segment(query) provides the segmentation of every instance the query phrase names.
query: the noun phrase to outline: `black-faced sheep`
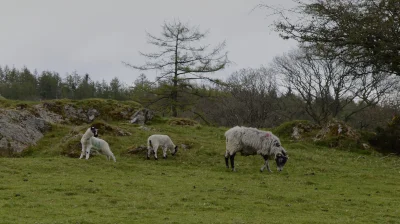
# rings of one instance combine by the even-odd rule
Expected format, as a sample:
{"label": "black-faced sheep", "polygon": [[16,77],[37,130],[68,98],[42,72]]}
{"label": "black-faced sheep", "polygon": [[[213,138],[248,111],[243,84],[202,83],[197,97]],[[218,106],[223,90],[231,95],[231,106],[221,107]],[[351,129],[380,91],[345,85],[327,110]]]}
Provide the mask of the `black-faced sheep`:
{"label": "black-faced sheep", "polygon": [[270,159],[275,159],[277,166],[277,171],[282,171],[285,164],[288,158],[286,150],[282,147],[279,138],[271,133],[271,132],[259,130],[255,128],[241,127],[237,126],[232,128],[225,132],[226,142],[226,150],[225,157],[226,167],[229,168],[229,164],[228,160],[230,159],[232,171],[235,171],[234,158],[237,152],[241,152],[241,156],[242,155],[246,156],[259,154],[264,158],[265,162],[259,171],[262,171],[266,168],[271,172],[268,161]]}
{"label": "black-faced sheep", "polygon": [[147,159],[150,159],[150,155],[151,151],[154,151],[154,156],[156,160],[158,159],[157,154],[157,150],[160,146],[162,148],[163,152],[163,158],[166,159],[167,157],[167,152],[168,148],[170,150],[172,155],[175,155],[178,150],[178,146],[177,146],[172,142],[171,138],[167,135],[152,135],[148,138],[147,142],[148,148]]}

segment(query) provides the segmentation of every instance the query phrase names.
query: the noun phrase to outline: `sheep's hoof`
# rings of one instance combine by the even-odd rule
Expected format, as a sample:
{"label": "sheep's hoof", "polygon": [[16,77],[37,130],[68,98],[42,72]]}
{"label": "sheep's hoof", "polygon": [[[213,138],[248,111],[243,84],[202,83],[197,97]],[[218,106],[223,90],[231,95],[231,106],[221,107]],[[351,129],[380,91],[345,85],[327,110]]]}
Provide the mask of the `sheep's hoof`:
{"label": "sheep's hoof", "polygon": [[233,167],[232,172],[236,172],[236,169],[234,168]]}
{"label": "sheep's hoof", "polygon": [[155,158],[155,160],[158,160],[158,158]]}
{"label": "sheep's hoof", "polygon": [[263,169],[260,169],[260,172],[263,172]]}
{"label": "sheep's hoof", "polygon": [[147,157],[147,160],[151,159],[149,158],[151,157]]}

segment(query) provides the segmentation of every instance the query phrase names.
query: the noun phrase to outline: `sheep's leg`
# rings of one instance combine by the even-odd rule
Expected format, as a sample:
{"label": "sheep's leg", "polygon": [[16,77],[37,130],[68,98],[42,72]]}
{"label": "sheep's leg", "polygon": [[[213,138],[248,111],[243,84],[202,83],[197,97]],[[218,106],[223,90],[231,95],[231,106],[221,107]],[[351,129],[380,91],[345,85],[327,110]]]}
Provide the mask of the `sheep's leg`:
{"label": "sheep's leg", "polygon": [[167,157],[167,147],[165,146],[162,148],[163,152],[163,158],[166,159]]}
{"label": "sheep's leg", "polygon": [[263,172],[265,168],[267,168],[269,172],[273,172],[270,170],[270,168],[268,160],[268,156],[264,155],[262,155],[265,161],[264,165],[261,167],[260,171]]}
{"label": "sheep's leg", "polygon": [[85,147],[82,143],[82,149],[81,154],[79,158],[80,159],[82,159],[85,154]]}
{"label": "sheep's leg", "polygon": [[225,154],[225,158],[226,168],[229,168],[229,155],[227,151]]}
{"label": "sheep's leg", "polygon": [[155,160],[159,160],[158,159],[157,155],[158,145],[153,145],[153,149],[154,155]]}
{"label": "sheep's leg", "polygon": [[234,161],[235,153],[231,155],[230,154],[230,159],[232,171],[236,172],[234,171],[236,171],[234,165]]}
{"label": "sheep's leg", "polygon": [[89,145],[86,149],[86,160],[88,160],[90,155],[90,151],[91,147]]}
{"label": "sheep's leg", "polygon": [[150,155],[152,150],[152,147],[150,146],[148,146],[147,159],[150,159]]}

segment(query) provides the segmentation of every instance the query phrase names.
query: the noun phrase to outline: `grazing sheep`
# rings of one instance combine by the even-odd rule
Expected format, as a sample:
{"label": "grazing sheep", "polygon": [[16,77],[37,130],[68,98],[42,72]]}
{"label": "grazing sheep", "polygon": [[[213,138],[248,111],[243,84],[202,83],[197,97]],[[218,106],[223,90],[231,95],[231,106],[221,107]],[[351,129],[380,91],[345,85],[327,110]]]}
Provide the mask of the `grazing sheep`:
{"label": "grazing sheep", "polygon": [[157,161],[158,159],[157,154],[157,150],[159,146],[161,146],[163,151],[163,158],[166,159],[167,157],[167,149],[169,149],[170,150],[172,155],[174,156],[178,150],[178,146],[175,146],[175,145],[172,141],[168,135],[151,135],[148,139],[147,141],[148,147],[147,159],[150,159],[150,155],[151,151],[154,151],[154,156]]}
{"label": "grazing sheep", "polygon": [[82,159],[86,152],[86,159],[88,159],[90,155],[90,150],[93,149],[102,154],[106,155],[109,161],[111,157],[116,163],[116,161],[115,157],[110,148],[108,144],[105,140],[97,138],[98,134],[98,130],[94,127],[90,127],[92,128],[88,128],[84,135],[82,136],[81,141],[82,147],[82,151],[79,159]]}
{"label": "grazing sheep", "polygon": [[285,164],[288,158],[286,150],[282,147],[279,138],[271,133],[271,132],[259,130],[255,128],[241,127],[237,126],[232,128],[225,132],[226,142],[226,150],[225,157],[226,167],[229,168],[228,160],[230,159],[232,171],[235,171],[234,162],[234,158],[237,152],[241,152],[244,156],[260,154],[264,158],[265,162],[260,171],[262,172],[266,167],[270,173],[271,172],[268,161],[268,159],[275,159],[277,166],[277,171],[282,171]]}

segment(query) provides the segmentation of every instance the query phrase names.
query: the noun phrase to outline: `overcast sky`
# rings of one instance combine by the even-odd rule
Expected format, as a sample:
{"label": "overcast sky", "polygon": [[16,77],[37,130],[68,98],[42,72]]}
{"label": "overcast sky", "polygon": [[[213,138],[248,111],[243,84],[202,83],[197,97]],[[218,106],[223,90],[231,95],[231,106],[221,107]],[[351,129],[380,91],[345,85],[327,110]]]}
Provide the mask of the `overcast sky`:
{"label": "overcast sky", "polygon": [[[213,46],[225,40],[229,59],[234,62],[226,69],[212,75],[224,79],[237,69],[250,67],[256,68],[271,62],[272,58],[296,47],[296,42],[282,40],[271,28],[272,18],[267,18],[265,10],[252,10],[257,4],[266,3],[276,5],[291,6],[293,0],[138,0],[1,0],[0,25],[0,66],[13,66],[19,69],[25,66],[31,70],[36,69],[40,72],[44,70],[56,71],[63,77],[68,73],[75,71],[81,74],[89,73],[93,80],[110,80],[115,76],[129,85],[137,78],[140,73],[124,66],[120,61],[124,61],[137,65],[142,65],[146,59],[139,55],[138,51],[147,52],[151,48],[146,42],[146,31],[156,36],[160,33],[163,22],[178,19],[182,22],[195,26],[199,26],[200,30],[209,31],[209,35],[204,42]],[[156,71],[146,71],[146,76],[153,81],[156,75]]]}

